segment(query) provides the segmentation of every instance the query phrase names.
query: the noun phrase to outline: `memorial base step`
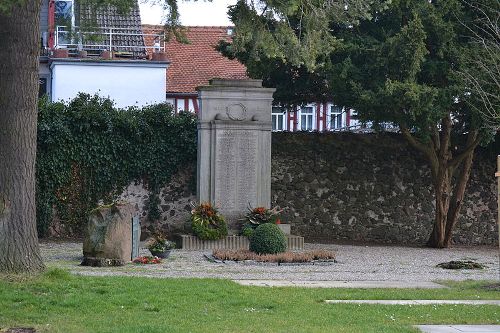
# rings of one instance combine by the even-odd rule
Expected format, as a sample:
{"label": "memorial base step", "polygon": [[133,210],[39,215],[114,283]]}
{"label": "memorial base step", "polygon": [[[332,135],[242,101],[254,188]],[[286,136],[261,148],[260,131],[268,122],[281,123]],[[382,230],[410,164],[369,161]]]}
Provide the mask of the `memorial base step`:
{"label": "memorial base step", "polygon": [[[183,250],[205,250],[224,249],[237,250],[241,249],[245,250],[249,250],[249,239],[245,236],[228,236],[219,240],[202,240],[195,236],[189,235],[182,235],[181,237]],[[287,235],[287,250],[304,250],[304,237],[292,235]]]}

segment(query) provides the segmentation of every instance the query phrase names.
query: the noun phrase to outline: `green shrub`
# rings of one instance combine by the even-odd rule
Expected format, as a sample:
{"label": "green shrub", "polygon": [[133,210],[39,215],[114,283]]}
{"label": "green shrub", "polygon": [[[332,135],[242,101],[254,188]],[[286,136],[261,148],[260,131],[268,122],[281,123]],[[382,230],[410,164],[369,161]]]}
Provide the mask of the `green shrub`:
{"label": "green shrub", "polygon": [[194,115],[182,112],[177,115],[169,104],[161,104],[137,108],[122,109],[116,108],[111,100],[86,94],[81,94],[68,103],[52,103],[45,99],[39,102],[38,117],[36,179],[37,222],[39,235],[44,236],[52,222],[54,208],[61,223],[77,235],[87,221],[88,212],[97,207],[99,202],[106,204],[112,203],[131,182],[143,182],[149,192],[148,202],[145,208],[148,213],[148,218],[153,221],[161,217],[158,205],[160,201],[158,196],[161,188],[168,183],[173,175],[181,169],[193,165],[196,160],[196,123]]}
{"label": "green shrub", "polygon": [[254,232],[255,228],[251,225],[244,225],[241,232],[241,235],[250,238]]}
{"label": "green shrub", "polygon": [[259,254],[273,254],[280,253],[286,251],[287,245],[287,240],[284,234],[277,225],[269,223],[265,223],[257,227],[250,238],[250,250]]}
{"label": "green shrub", "polygon": [[218,212],[216,208],[209,203],[202,203],[194,208],[191,213],[191,217],[192,227],[193,233],[199,238],[205,240],[215,240],[220,239],[226,237],[228,233],[227,226],[224,218]]}

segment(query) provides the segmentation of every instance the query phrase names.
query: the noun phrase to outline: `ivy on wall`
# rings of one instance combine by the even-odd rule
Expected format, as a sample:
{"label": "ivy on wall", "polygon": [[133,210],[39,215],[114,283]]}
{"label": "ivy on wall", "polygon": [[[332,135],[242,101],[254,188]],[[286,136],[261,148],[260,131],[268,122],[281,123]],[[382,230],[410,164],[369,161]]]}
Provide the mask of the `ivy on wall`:
{"label": "ivy on wall", "polygon": [[86,94],[81,94],[68,103],[53,103],[43,99],[39,103],[36,178],[37,223],[39,235],[45,236],[56,212],[61,224],[78,234],[85,224],[89,210],[96,208],[98,204],[108,204],[114,201],[131,182],[143,182],[150,193],[147,207],[149,220],[155,220],[160,217],[159,204],[159,191],[179,169],[196,162],[196,121],[192,114],[183,112],[176,115],[169,104],[161,104],[140,108],[116,109],[111,100]]}

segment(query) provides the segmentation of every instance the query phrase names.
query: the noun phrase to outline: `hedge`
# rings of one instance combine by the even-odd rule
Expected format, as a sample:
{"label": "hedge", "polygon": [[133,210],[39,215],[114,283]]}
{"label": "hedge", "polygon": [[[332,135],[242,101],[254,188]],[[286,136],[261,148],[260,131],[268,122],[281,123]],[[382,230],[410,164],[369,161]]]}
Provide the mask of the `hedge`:
{"label": "hedge", "polygon": [[182,167],[193,164],[196,160],[196,122],[193,114],[182,112],[177,115],[169,104],[160,104],[138,108],[119,109],[114,106],[111,100],[94,95],[81,94],[68,103],[54,102],[43,99],[39,102],[38,121],[36,175],[37,224],[39,235],[45,236],[56,212],[59,220],[63,225],[78,234],[86,221],[88,212],[101,204],[109,204],[115,200],[131,182],[144,182],[150,194],[147,207],[149,220],[154,220],[160,217],[158,194],[162,186],[169,182],[172,176]]}

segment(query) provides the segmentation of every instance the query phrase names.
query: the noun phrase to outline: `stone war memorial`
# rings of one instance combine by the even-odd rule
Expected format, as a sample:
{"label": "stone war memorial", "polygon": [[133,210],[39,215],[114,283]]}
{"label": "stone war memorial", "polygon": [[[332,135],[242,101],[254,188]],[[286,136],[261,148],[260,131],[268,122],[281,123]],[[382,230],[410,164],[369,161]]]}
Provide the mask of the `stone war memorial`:
{"label": "stone war memorial", "polygon": [[274,89],[270,88],[262,88],[262,80],[232,80],[212,79],[209,86],[199,87],[200,111],[198,117],[198,154],[197,177],[197,196],[198,202],[209,202],[218,207],[220,211],[226,218],[230,228],[235,226],[237,220],[245,214],[249,206],[254,207],[260,206],[269,208],[271,203],[271,112]]}
{"label": "stone war memorial", "polygon": [[[198,114],[197,202],[213,204],[226,219],[231,234],[237,234],[242,220],[249,208],[263,207],[270,208],[271,204],[271,136],[272,124],[271,119],[273,95],[275,89],[262,87],[262,80],[243,80],[213,79],[208,86],[198,87],[200,110]],[[183,236],[183,249],[240,248],[248,248],[248,237],[231,235],[226,238],[214,241],[201,241],[193,236]],[[287,235],[289,249],[303,249],[303,237]]]}

